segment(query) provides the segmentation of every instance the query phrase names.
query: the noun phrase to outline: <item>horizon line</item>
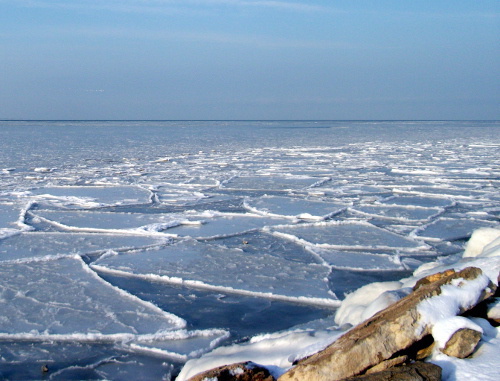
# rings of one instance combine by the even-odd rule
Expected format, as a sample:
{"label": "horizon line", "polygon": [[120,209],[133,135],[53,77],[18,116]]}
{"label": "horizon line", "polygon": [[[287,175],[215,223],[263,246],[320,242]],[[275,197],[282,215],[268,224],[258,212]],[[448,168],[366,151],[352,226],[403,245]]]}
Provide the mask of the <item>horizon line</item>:
{"label": "horizon line", "polygon": [[474,121],[495,122],[500,121],[500,119],[0,119],[0,122],[330,122],[334,121],[345,122],[368,122],[372,121],[391,122],[403,121],[426,122],[455,121]]}

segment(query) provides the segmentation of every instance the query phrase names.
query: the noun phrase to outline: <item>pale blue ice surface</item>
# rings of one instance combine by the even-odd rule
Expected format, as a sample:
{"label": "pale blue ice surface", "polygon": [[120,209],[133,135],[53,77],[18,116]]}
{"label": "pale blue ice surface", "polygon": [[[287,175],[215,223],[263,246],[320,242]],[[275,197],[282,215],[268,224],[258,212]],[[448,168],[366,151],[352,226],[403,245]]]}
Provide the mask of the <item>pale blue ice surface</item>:
{"label": "pale blue ice surface", "polygon": [[[219,345],[245,340],[254,335],[288,329],[308,321],[330,317],[344,295],[369,282],[402,279],[421,264],[458,255],[472,230],[481,226],[498,226],[500,193],[499,122],[337,122],[333,121],[227,122],[96,122],[0,122],[0,139],[0,327],[0,377],[12,379],[172,379],[185,361]],[[50,371],[44,375],[40,369],[45,363]]]}

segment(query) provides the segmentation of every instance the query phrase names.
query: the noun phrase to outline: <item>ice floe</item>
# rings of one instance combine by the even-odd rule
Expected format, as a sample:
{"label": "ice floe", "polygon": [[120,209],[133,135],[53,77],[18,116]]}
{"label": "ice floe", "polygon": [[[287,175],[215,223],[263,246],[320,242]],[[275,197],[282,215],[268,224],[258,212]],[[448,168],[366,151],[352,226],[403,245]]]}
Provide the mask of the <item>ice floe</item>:
{"label": "ice floe", "polygon": [[93,254],[96,256],[102,254],[108,250],[123,251],[158,246],[167,243],[168,239],[161,237],[135,236],[133,235],[126,236],[109,234],[68,233],[52,232],[48,233],[32,232],[26,232],[0,241],[0,262],[11,261],[27,260],[53,256],[72,256],[77,254],[83,256]]}
{"label": "ice floe", "polygon": [[43,203],[70,208],[96,208],[108,205],[141,204],[149,202],[152,196],[151,191],[135,186],[58,186],[56,187],[47,187],[30,190],[34,200]]}
{"label": "ice floe", "polygon": [[377,227],[367,222],[348,222],[331,221],[311,224],[303,224],[292,226],[275,226],[270,230],[274,233],[298,241],[315,245],[337,249],[347,248],[348,249],[371,250],[383,249],[388,250],[406,250],[408,251],[423,250],[427,249],[426,245],[410,239]]}
{"label": "ice floe", "polygon": [[[0,326],[0,378],[38,379],[41,365],[48,364],[50,379],[173,379],[185,361],[229,342],[249,341],[249,337],[266,334],[292,349],[296,338],[324,337],[325,343],[337,334],[332,315],[339,304],[359,288],[373,282],[404,283],[356,306],[354,315],[365,316],[396,298],[404,287],[437,266],[448,267],[458,259],[472,230],[498,228],[499,209],[498,122],[337,122],[333,121],[157,122],[67,122],[0,122],[0,263],[5,301],[0,308],[9,321]],[[498,245],[483,247],[469,242],[468,258],[479,265],[498,253]],[[321,333],[293,326],[328,315],[330,323]],[[184,318],[186,326],[157,330],[170,317]],[[294,354],[287,349],[287,360],[276,359],[273,364],[289,364],[304,348]],[[126,314],[144,308],[148,315],[135,321]],[[31,293],[40,291],[44,294],[30,300]],[[25,319],[13,324],[16,313]],[[77,314],[83,310],[80,325]]]}
{"label": "ice floe", "polygon": [[246,207],[253,212],[260,213],[265,215],[286,216],[294,217],[302,219],[321,220],[331,216],[345,208],[346,205],[313,200],[309,200],[287,197],[269,196],[265,196],[258,199],[244,202]]}
{"label": "ice floe", "polygon": [[215,244],[201,244],[194,240],[184,240],[160,249],[102,258],[90,266],[98,271],[144,278],[174,284],[185,285],[197,288],[265,297],[273,299],[293,301],[302,303],[329,306],[336,306],[339,302],[330,292],[326,280],[329,268],[319,264],[307,264],[289,260],[265,253],[255,254],[246,253],[242,250],[220,246]]}

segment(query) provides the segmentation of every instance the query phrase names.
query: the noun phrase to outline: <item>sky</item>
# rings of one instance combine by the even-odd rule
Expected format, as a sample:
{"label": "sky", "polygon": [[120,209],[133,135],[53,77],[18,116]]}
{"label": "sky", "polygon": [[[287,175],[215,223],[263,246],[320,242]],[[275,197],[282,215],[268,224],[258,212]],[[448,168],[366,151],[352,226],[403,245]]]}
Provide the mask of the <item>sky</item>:
{"label": "sky", "polygon": [[162,119],[169,120],[190,119],[306,119],[310,120],[341,119],[500,119],[500,0],[346,0],[340,1],[292,0],[0,0],[0,119]]}

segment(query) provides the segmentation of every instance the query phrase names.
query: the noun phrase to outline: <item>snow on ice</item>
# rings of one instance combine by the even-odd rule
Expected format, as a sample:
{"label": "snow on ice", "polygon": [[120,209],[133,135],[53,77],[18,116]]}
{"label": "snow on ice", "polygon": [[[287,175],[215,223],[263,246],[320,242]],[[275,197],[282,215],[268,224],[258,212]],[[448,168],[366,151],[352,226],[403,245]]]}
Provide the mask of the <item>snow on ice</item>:
{"label": "snow on ice", "polygon": [[[343,332],[338,326],[359,321],[401,297],[417,278],[450,266],[478,265],[492,278],[498,267],[492,264],[498,254],[499,183],[498,122],[293,122],[2,122],[0,130],[0,311],[0,377],[11,379],[39,379],[41,365],[47,365],[51,379],[174,379],[187,361],[179,379],[201,367],[242,358],[242,353],[280,373],[297,358],[320,349]],[[452,360],[437,356],[432,360],[445,364],[447,380],[464,380],[466,371],[492,377],[498,373],[491,354],[499,349],[497,330],[475,321],[485,332],[481,346],[473,360]]]}

